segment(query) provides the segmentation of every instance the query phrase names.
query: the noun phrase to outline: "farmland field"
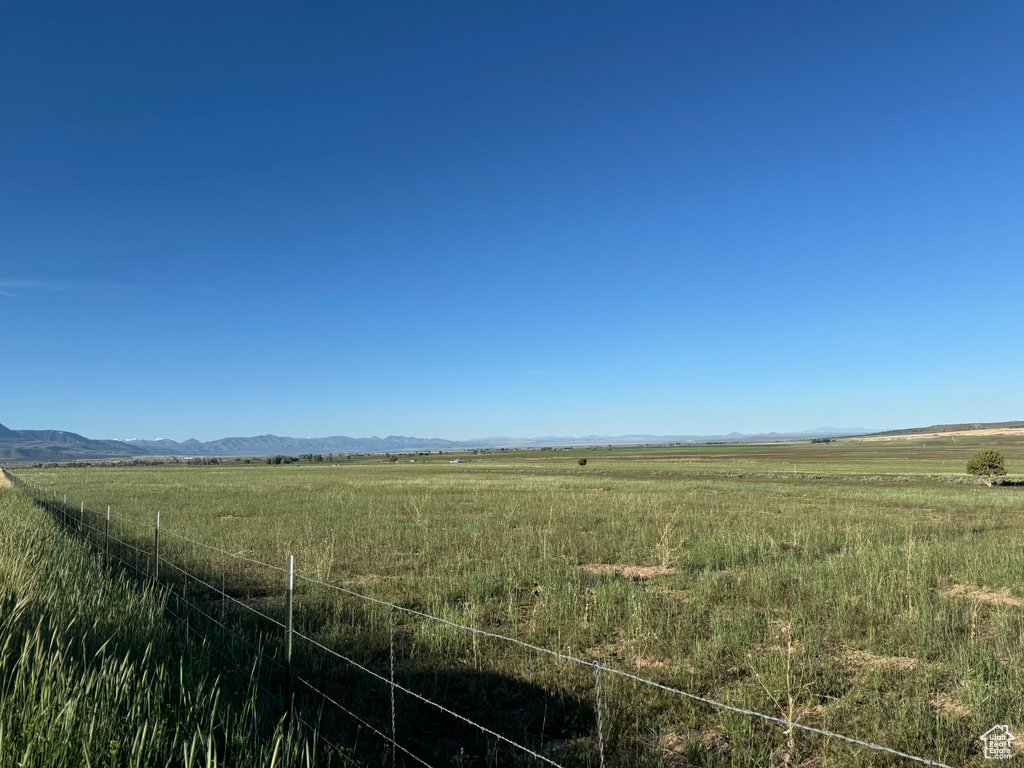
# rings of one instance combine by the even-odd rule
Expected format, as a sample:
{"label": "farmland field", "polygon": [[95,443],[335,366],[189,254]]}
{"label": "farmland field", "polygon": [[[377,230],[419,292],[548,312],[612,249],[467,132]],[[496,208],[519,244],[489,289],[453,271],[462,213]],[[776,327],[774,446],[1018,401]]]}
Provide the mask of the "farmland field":
{"label": "farmland field", "polygon": [[[155,512],[161,512],[161,556],[237,590],[238,597],[280,616],[280,573],[191,544],[177,536],[280,567],[292,553],[299,575],[622,670],[702,696],[955,765],[983,765],[979,736],[997,723],[1024,732],[1024,481],[1024,438],[998,437],[906,441],[505,452],[449,455],[402,455],[396,463],[369,456],[275,466],[225,459],[219,465],[16,469],[14,474],[96,512],[112,505],[112,533],[148,547]],[[593,674],[518,646],[403,617],[396,676],[561,764],[597,765]],[[601,713],[607,765],[905,765],[902,758],[717,709],[605,675]],[[316,584],[299,582],[297,623],[308,634],[374,668],[387,650],[388,614]],[[507,751],[476,757],[472,738],[434,725],[430,715],[406,703],[407,740],[436,764],[508,764]],[[382,695],[309,655],[308,664],[323,680],[341,680],[338,696],[377,723]],[[991,489],[963,475],[966,458],[983,447],[1004,452],[1011,478]]]}

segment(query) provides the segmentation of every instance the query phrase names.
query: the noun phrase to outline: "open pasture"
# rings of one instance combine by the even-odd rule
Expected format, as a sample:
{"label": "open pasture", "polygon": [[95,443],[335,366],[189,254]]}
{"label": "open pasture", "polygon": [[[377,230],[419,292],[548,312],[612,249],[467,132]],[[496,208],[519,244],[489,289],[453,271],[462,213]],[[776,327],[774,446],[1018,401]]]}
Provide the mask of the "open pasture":
{"label": "open pasture", "polygon": [[[877,443],[843,439],[839,443],[503,452],[459,456],[402,456],[397,463],[366,456],[324,464],[119,467],[20,470],[20,477],[69,495],[69,501],[140,524],[118,530],[141,541],[158,510],[168,559],[179,558],[212,577],[245,580],[249,597],[274,610],[278,574],[255,566],[226,577],[218,555],[175,539],[170,533],[279,566],[292,553],[301,575],[627,671],[692,693],[956,765],[984,763],[978,736],[999,723],[1024,731],[1024,607],[1024,486],[1011,476],[1024,470],[1024,439],[992,437]],[[427,687],[443,679],[447,704],[478,716],[472,691],[486,687],[473,674],[523,682],[520,701],[497,705],[491,727],[505,726],[543,754],[565,764],[596,765],[592,676],[588,679],[524,649],[413,621],[402,626],[401,666]],[[904,765],[901,758],[747,718],[615,679],[605,679],[603,719],[608,765]],[[327,590],[309,586],[299,597],[299,622],[312,635],[374,664],[387,623]],[[1011,482],[990,489],[963,477],[964,462],[978,448],[993,448],[1006,454]],[[533,691],[560,692],[535,712]],[[372,700],[354,692],[347,701]]]}

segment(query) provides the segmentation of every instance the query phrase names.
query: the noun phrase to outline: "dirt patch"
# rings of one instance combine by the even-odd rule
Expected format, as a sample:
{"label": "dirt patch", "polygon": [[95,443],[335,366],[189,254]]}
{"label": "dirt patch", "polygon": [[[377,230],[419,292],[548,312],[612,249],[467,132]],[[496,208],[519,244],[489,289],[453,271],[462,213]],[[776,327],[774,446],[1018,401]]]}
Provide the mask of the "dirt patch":
{"label": "dirt patch", "polygon": [[612,642],[603,644],[591,649],[590,654],[595,660],[606,663],[628,664],[632,662],[638,670],[663,670],[669,668],[671,660],[666,657],[661,657],[640,653],[635,653],[628,640],[620,634],[616,633]]}
{"label": "dirt patch", "polygon": [[666,761],[666,765],[672,768],[689,768],[690,764],[686,757],[687,744],[679,735],[674,732],[670,731],[661,736],[659,743],[665,755]]}
{"label": "dirt patch", "polygon": [[605,643],[592,649],[591,654],[594,658],[600,661],[612,661],[610,660],[622,661],[626,660],[630,655],[629,645],[626,639],[622,637],[620,633],[616,633],[611,643]]}
{"label": "dirt patch", "polygon": [[872,668],[884,665],[893,665],[904,671],[913,671],[917,665],[917,659],[909,657],[885,656],[879,656],[866,651],[845,648],[841,655],[844,661],[851,667],[858,670]]}
{"label": "dirt patch", "polygon": [[380,581],[395,580],[400,576],[390,575],[364,574],[366,575],[357,575],[348,580],[353,584],[360,587]]}
{"label": "dirt patch", "polygon": [[668,669],[669,663],[667,659],[653,657],[638,653],[635,657],[634,662],[637,668],[641,670],[650,669]]}
{"label": "dirt patch", "polygon": [[692,765],[687,759],[686,754],[689,744],[699,744],[705,754],[714,759],[724,760],[728,758],[732,750],[730,740],[725,730],[719,727],[702,733],[698,732],[691,733],[688,740],[673,731],[666,732],[658,739],[665,758],[665,765],[675,768],[688,768]]}
{"label": "dirt patch", "polygon": [[983,587],[978,587],[967,585],[953,585],[950,589],[941,594],[946,597],[964,597],[979,602],[1017,607],[1024,605],[1024,600],[1013,596],[1008,588],[993,590]]}
{"label": "dirt patch", "polygon": [[648,566],[605,564],[588,564],[581,566],[582,570],[592,575],[619,575],[635,579],[645,579],[657,576],[673,575],[677,570],[671,566]]}
{"label": "dirt patch", "polygon": [[701,740],[703,745],[709,754],[722,758],[726,757],[730,754],[732,749],[729,737],[724,728],[719,727],[706,731]]}
{"label": "dirt patch", "polygon": [[946,714],[961,717],[968,717],[972,712],[957,699],[950,694],[940,693],[930,702],[937,714]]}

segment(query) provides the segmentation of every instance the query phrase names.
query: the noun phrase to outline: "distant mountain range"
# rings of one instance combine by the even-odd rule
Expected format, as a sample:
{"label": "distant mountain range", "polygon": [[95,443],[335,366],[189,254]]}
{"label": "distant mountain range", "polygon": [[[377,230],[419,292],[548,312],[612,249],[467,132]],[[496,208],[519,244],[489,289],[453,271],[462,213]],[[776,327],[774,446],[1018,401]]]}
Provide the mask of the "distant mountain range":
{"label": "distant mountain range", "polygon": [[165,439],[94,440],[71,432],[52,430],[11,430],[0,424],[0,461],[66,461],[154,456],[249,456],[347,453],[377,453],[415,451],[452,451],[488,448],[518,448],[722,442],[766,442],[814,437],[864,434],[873,431],[868,429],[822,427],[801,432],[752,434],[733,433],[714,436],[680,435],[646,435],[562,437],[550,436],[531,438],[491,437],[464,441],[398,436],[358,438],[339,436],[316,438],[296,438],[271,435],[226,438],[204,442],[192,439],[181,442]]}
{"label": "distant mountain range", "polygon": [[0,424],[0,460],[66,461],[79,459],[136,455],[129,446],[117,440],[97,440],[89,439],[75,433],[55,430],[11,430]]}

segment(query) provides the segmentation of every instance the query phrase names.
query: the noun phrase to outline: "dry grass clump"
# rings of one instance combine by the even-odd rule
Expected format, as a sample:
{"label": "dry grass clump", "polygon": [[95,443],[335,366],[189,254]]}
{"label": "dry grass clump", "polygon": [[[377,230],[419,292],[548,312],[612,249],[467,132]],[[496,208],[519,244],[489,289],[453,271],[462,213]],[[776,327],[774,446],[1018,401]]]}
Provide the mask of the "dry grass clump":
{"label": "dry grass clump", "polygon": [[977,602],[1018,607],[1024,605],[1024,600],[1013,596],[1009,588],[1003,588],[998,590],[961,584],[956,584],[941,594],[946,597],[963,597]]}
{"label": "dry grass clump", "polygon": [[676,571],[675,567],[661,565],[655,566],[625,565],[615,564],[589,564],[581,566],[581,570],[592,575],[621,575],[633,579],[648,579],[653,577],[673,575]]}
{"label": "dry grass clump", "polygon": [[842,651],[842,659],[849,665],[851,669],[858,672],[865,669],[871,669],[881,666],[891,666],[897,669],[907,672],[915,670],[918,664],[918,660],[914,658],[895,656],[882,656],[873,654],[867,651],[847,648]]}
{"label": "dry grass clump", "polygon": [[939,693],[931,702],[937,714],[952,715],[965,718],[971,715],[971,710],[966,707],[961,701],[954,696],[948,693]]}

